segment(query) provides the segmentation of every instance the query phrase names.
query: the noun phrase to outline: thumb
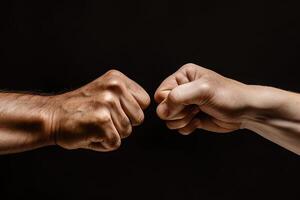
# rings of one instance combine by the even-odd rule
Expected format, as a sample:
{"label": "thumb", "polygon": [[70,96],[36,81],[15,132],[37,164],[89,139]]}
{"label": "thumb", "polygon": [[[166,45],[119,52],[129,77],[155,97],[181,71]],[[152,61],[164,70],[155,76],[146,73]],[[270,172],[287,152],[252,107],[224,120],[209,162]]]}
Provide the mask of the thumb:
{"label": "thumb", "polygon": [[171,91],[166,99],[158,106],[157,111],[158,115],[163,119],[170,119],[181,111],[188,105],[195,104],[200,106],[201,105],[206,102],[211,95],[212,91],[210,86],[208,85],[210,84],[205,83],[200,80],[198,80],[183,84],[178,86],[172,90]]}

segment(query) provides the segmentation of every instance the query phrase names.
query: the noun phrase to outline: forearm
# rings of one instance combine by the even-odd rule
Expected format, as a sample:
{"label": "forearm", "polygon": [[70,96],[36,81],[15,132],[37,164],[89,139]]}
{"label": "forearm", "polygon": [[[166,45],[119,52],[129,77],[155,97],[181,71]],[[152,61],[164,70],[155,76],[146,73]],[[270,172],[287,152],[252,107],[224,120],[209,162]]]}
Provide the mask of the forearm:
{"label": "forearm", "polygon": [[249,91],[247,91],[249,96],[249,107],[243,120],[242,128],[246,128],[251,130],[268,139],[300,155],[300,95],[298,94],[282,90],[270,87],[256,86],[249,86]]}
{"label": "forearm", "polygon": [[36,95],[22,94],[12,93],[0,93],[0,154],[13,153],[33,149],[44,146],[54,144],[54,140],[51,133],[52,126],[51,123],[51,97],[42,96]]}

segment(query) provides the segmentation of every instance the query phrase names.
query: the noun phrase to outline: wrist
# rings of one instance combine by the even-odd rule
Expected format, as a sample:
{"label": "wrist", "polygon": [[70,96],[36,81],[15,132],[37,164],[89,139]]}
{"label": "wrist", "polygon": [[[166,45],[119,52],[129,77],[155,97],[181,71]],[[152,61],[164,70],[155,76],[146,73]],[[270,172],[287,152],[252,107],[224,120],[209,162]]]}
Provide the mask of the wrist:
{"label": "wrist", "polygon": [[246,108],[244,114],[242,118],[242,124],[241,128],[252,129],[251,125],[254,122],[263,122],[272,117],[276,117],[279,113],[278,111],[283,107],[288,104],[288,100],[291,94],[290,93],[273,87],[254,85],[247,85],[247,90],[245,90],[246,94],[245,93],[246,99]]}
{"label": "wrist", "polygon": [[58,124],[58,120],[60,105],[60,101],[61,101],[58,94],[58,96],[53,96],[43,97],[47,99],[47,104],[44,109],[45,113],[44,111],[45,114],[43,118],[45,126],[44,127],[44,131],[48,145],[55,145],[57,144],[56,140],[59,129]]}

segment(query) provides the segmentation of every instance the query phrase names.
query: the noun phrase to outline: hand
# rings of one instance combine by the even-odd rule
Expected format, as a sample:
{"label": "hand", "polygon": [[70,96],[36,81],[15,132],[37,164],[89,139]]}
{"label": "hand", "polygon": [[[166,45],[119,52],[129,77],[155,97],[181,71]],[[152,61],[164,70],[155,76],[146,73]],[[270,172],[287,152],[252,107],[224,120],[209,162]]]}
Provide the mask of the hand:
{"label": "hand", "polygon": [[157,113],[160,118],[166,121],[168,128],[172,129],[176,129],[182,134],[189,134],[198,128],[204,129],[210,131],[222,133],[230,132],[240,128],[245,112],[247,109],[249,99],[247,93],[248,89],[247,85],[222,76],[208,69],[192,64],[186,64],[177,71],[162,82],[155,94],[155,99],[158,104]]}
{"label": "hand", "polygon": [[51,129],[52,134],[55,136],[57,144],[67,149],[85,148],[103,152],[114,150],[120,146],[121,142],[121,138],[125,138],[130,135],[133,126],[139,125],[143,122],[144,118],[143,110],[150,104],[150,98],[143,88],[120,72],[115,70],[111,70],[96,80],[83,87],[71,92],[57,96],[52,99],[53,109]]}

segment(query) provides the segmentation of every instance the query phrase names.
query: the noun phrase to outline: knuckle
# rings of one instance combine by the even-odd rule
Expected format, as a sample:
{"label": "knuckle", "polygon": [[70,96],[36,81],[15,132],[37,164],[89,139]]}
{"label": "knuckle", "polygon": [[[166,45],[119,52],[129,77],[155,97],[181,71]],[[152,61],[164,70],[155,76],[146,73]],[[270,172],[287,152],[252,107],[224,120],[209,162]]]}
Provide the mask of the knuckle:
{"label": "knuckle", "polygon": [[200,85],[200,86],[203,92],[204,91],[210,91],[211,87],[211,84],[209,82],[205,82]]}
{"label": "knuckle", "polygon": [[91,133],[89,141],[90,140],[92,142],[103,142],[104,141],[103,132],[98,130],[98,132]]}
{"label": "knuckle", "polygon": [[108,76],[120,76],[122,73],[120,71],[113,69],[109,70],[106,74]]}
{"label": "knuckle", "polygon": [[150,105],[151,101],[151,99],[149,95],[147,93],[144,101],[144,105],[146,105],[144,107],[146,108]]}
{"label": "knuckle", "polygon": [[198,85],[199,89],[204,93],[209,92],[213,89],[213,85],[212,82],[209,77],[203,77],[202,82],[201,80],[201,84]]}
{"label": "knuckle", "polygon": [[177,90],[172,90],[169,95],[168,97],[171,102],[176,104],[180,103],[180,92],[179,94]]}
{"label": "knuckle", "polygon": [[121,87],[122,83],[122,81],[118,78],[112,77],[114,78],[110,78],[107,82],[108,83],[106,83],[109,88],[117,88]]}
{"label": "knuckle", "polygon": [[160,90],[158,89],[155,93],[154,97],[156,102],[159,103],[160,103],[165,99],[167,98],[170,92],[171,91],[166,91]]}
{"label": "knuckle", "polygon": [[122,138],[125,138],[131,135],[132,131],[132,127],[130,126],[128,126],[124,128],[120,134]]}
{"label": "knuckle", "polygon": [[156,90],[154,96],[155,101],[158,103],[160,103],[161,98],[162,96],[162,92],[158,90]]}
{"label": "knuckle", "polygon": [[160,107],[159,105],[156,109],[156,113],[159,118],[163,119],[163,114],[160,108]]}
{"label": "knuckle", "polygon": [[125,86],[124,87],[124,82],[122,81],[123,80],[117,77],[112,77],[114,78],[110,78],[106,83],[106,88],[111,91],[113,92],[120,93],[122,92]]}
{"label": "knuckle", "polygon": [[109,112],[104,110],[100,110],[96,115],[95,118],[97,119],[97,123],[102,124],[110,122],[111,119],[110,114]]}
{"label": "knuckle", "polygon": [[117,137],[107,137],[106,142],[110,149],[110,150],[114,150],[118,149],[121,145],[121,140]]}
{"label": "knuckle", "polygon": [[132,130],[131,124],[129,119],[127,117],[123,117],[125,118],[121,119],[120,124],[121,128],[120,129],[120,133],[119,133],[122,138],[128,137],[131,134]]}
{"label": "knuckle", "polygon": [[115,142],[111,144],[111,149],[114,150],[118,150],[116,149],[120,148],[121,144],[121,141],[117,141],[119,142]]}
{"label": "knuckle", "polygon": [[196,64],[192,63],[188,63],[184,65],[183,64],[182,69],[191,70],[195,69],[197,66]]}
{"label": "knuckle", "polygon": [[112,106],[116,104],[115,96],[111,93],[109,92],[107,92],[103,94],[103,100],[105,105],[107,105]]}
{"label": "knuckle", "polygon": [[130,122],[128,118],[127,117],[123,117],[120,122],[120,123],[123,128],[127,128],[130,124]]}
{"label": "knuckle", "polygon": [[144,119],[144,113],[141,111],[137,113],[134,124],[135,126],[140,125],[143,123]]}

